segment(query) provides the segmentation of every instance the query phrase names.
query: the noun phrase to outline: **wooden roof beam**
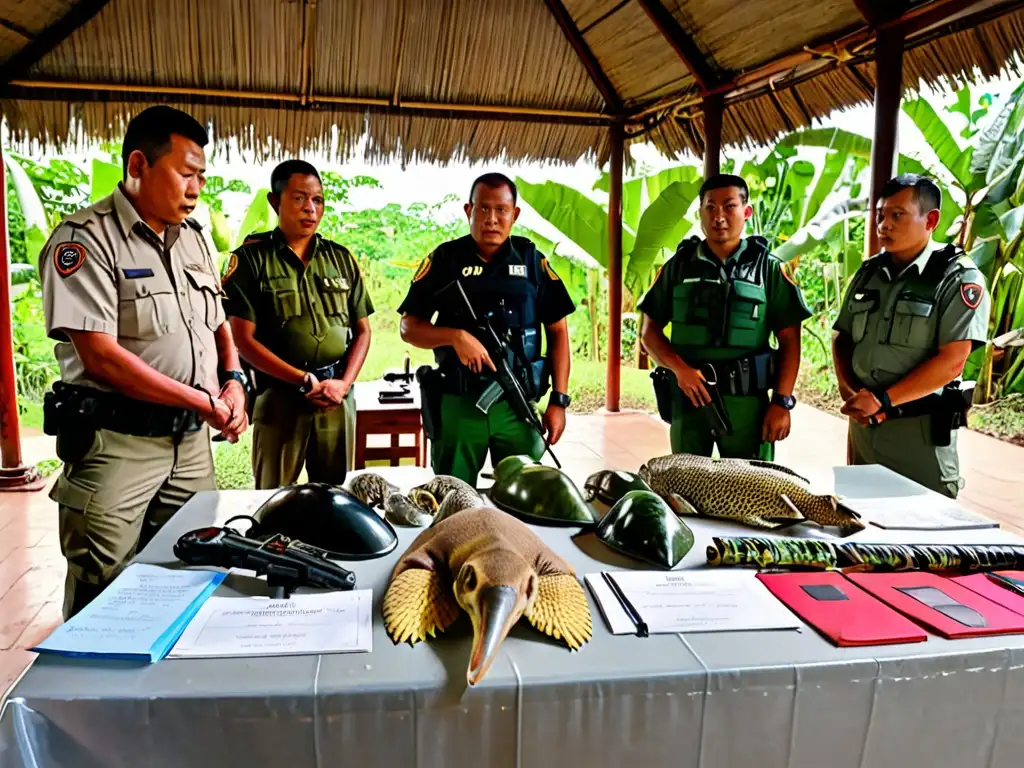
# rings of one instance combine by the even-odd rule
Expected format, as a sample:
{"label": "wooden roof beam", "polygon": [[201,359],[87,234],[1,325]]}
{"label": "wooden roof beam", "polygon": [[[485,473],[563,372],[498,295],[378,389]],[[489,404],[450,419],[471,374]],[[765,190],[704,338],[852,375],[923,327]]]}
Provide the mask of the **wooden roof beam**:
{"label": "wooden roof beam", "polygon": [[674,16],[668,11],[660,0],[637,0],[641,6],[666,40],[671,45],[694,79],[701,91],[708,91],[718,85],[721,78],[711,65],[704,53],[700,50],[693,39],[682,27]]}
{"label": "wooden roof beam", "polygon": [[24,27],[13,22],[5,18],[0,18],[0,26],[30,41],[34,39],[35,37],[34,33]]}
{"label": "wooden roof beam", "polygon": [[621,99],[566,8],[561,0],[545,0],[549,10],[575,51],[577,55],[606,104],[609,110],[614,113],[619,113],[623,106]]}
{"label": "wooden roof beam", "polygon": [[0,83],[5,87],[11,80],[22,77],[38,62],[67,38],[77,29],[99,13],[110,0],[82,0],[73,5],[71,9],[62,17],[48,27],[5,63],[0,71]]}

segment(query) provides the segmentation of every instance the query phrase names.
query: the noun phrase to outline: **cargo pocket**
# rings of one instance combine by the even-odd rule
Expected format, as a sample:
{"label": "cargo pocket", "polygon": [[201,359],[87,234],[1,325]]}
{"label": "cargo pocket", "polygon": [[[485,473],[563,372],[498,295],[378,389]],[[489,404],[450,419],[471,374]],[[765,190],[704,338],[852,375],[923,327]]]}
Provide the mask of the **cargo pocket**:
{"label": "cargo pocket", "polygon": [[735,281],[732,286],[732,295],[729,304],[729,325],[727,335],[727,346],[750,348],[760,346],[765,342],[759,337],[765,334],[760,330],[765,328],[764,315],[766,303],[766,293],[764,287],[744,281]]}
{"label": "cargo pocket", "polygon": [[272,293],[272,301],[275,314],[282,325],[297,316],[301,314],[301,298],[297,290],[291,289],[278,289]]}
{"label": "cargo pocket", "polygon": [[92,556],[88,526],[88,509],[96,490],[80,480],[70,479],[62,473],[57,479],[49,495],[51,499],[59,505],[59,529],[61,550],[68,562],[68,570],[76,579],[95,582],[95,561]]}
{"label": "cargo pocket", "polygon": [[852,299],[849,303],[849,309],[851,317],[851,335],[854,342],[859,342],[863,340],[866,334],[869,316],[877,307],[879,301],[877,295],[858,299]]}
{"label": "cargo pocket", "polygon": [[126,338],[144,340],[152,340],[169,333],[176,332],[180,324],[180,310],[174,294],[169,285],[164,286],[137,281],[125,281],[122,289],[119,304],[119,336]]}
{"label": "cargo pocket", "polygon": [[673,308],[671,326],[671,343],[676,346],[702,346],[710,343],[710,314],[704,300],[709,287],[720,285],[717,281],[711,281],[700,278],[687,278],[673,288]]}
{"label": "cargo pocket", "polygon": [[349,319],[349,295],[350,291],[347,281],[343,278],[317,276],[316,281],[325,312],[329,319],[331,325],[347,326]]}
{"label": "cargo pocket", "polygon": [[193,290],[200,295],[203,308],[203,319],[209,329],[215,331],[223,323],[224,317],[222,311],[220,294],[216,279],[208,273],[199,270],[186,268],[184,272]]}
{"label": "cargo pocket", "polygon": [[934,310],[934,304],[915,298],[901,298],[897,301],[893,317],[893,324],[890,342],[895,345],[904,346],[919,349],[928,349],[932,347],[934,341],[935,331],[931,317]]}

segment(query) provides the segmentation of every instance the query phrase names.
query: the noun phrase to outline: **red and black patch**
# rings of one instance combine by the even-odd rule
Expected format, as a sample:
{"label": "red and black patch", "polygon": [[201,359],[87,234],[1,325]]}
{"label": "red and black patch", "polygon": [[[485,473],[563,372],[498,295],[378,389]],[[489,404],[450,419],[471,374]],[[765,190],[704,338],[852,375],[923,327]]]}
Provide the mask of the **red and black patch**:
{"label": "red and black patch", "polygon": [[984,294],[984,288],[980,285],[976,283],[965,283],[961,285],[961,295],[964,302],[971,310],[977,309],[981,302]]}
{"label": "red and black patch", "polygon": [[53,257],[55,269],[60,276],[65,278],[73,274],[83,266],[86,260],[86,250],[81,244],[70,242],[62,242],[56,246]]}

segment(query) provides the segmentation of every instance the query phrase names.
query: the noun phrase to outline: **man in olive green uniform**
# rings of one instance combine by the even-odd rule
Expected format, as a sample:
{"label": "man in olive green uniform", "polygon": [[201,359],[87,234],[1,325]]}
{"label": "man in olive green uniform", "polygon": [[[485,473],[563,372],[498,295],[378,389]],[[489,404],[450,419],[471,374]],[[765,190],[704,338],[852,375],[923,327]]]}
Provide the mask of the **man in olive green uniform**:
{"label": "man in olive green uniform", "polygon": [[320,175],[311,164],[293,159],[279,165],[272,173],[268,198],[278,217],[277,229],[252,235],[231,256],[224,275],[225,306],[241,356],[256,370],[257,397],[253,414],[253,470],[257,489],[275,488],[296,482],[304,464],[309,482],[344,483],[353,439],[355,409],[353,386],[367,354],[371,335],[369,320],[374,308],[354,257],[346,248],[316,233],[325,207]]}
{"label": "man in olive green uniform", "polygon": [[[508,455],[527,454],[539,461],[545,449],[545,439],[553,446],[564,432],[570,362],[567,316],[576,309],[563,283],[530,239],[509,235],[519,212],[515,184],[504,175],[491,173],[474,180],[465,208],[471,234],[440,245],[420,264],[400,311],[402,339],[420,348],[434,349],[439,368],[421,384],[427,428],[432,431],[432,468],[436,474],[449,474],[475,485],[489,449],[493,467]],[[542,421],[546,438],[517,416],[506,397],[478,405],[484,392],[494,391],[495,364],[474,334],[472,322],[453,283],[458,279],[478,318],[489,317],[496,332],[505,337],[510,350],[508,361],[532,406],[547,390],[549,377],[553,378],[553,388]],[[548,352],[542,356],[540,335],[543,326]]]}
{"label": "man in olive green uniform", "polygon": [[[801,323],[811,315],[800,291],[761,236],[743,237],[745,224],[752,214],[747,185],[741,177],[721,174],[706,180],[700,192],[701,218],[706,240],[693,237],[683,241],[663,268],[640,303],[642,343],[666,374],[657,387],[671,405],[662,414],[671,424],[670,436],[672,452],[711,456],[715,444],[721,457],[774,460],[774,444],[788,436],[794,389],[799,367]],[[713,430],[707,409],[712,408],[711,386],[716,387],[731,428]],[[778,341],[777,352],[768,344],[773,333]],[[662,330],[670,322],[672,327],[670,341]]]}
{"label": "man in olive green uniform", "polygon": [[45,430],[57,436],[57,452],[65,465],[49,496],[58,503],[61,546],[68,565],[63,614],[67,620],[95,598],[149,539],[195,492],[215,489],[208,423],[234,443],[247,426],[245,393],[229,326],[225,322],[215,264],[198,224],[190,218],[204,183],[206,132],[191,116],[164,106],[147,109],[129,123],[123,145],[124,180],[111,195],[67,217],[52,234],[38,258],[47,331],[54,340],[62,377],[44,403]]}
{"label": "man in olive green uniform", "polygon": [[933,180],[908,173],[891,180],[881,191],[877,213],[877,230],[884,252],[866,261],[852,278],[834,327],[833,355],[841,394],[845,402],[842,412],[851,417],[853,464],[881,464],[935,491],[956,499],[962,486],[956,444],[956,429],[964,424],[974,389],[958,383],[969,353],[986,343],[990,302],[984,276],[958,247],[935,244],[931,238],[940,218],[941,192]]}

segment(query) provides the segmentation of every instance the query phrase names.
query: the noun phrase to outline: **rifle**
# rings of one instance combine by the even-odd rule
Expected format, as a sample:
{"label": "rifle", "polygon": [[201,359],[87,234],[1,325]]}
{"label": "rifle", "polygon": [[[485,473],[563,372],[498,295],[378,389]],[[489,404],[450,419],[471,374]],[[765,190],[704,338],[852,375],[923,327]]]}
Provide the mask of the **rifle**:
{"label": "rifle", "polygon": [[459,280],[455,279],[454,283],[476,328],[475,336],[483,345],[496,369],[495,380],[483,393],[476,403],[477,408],[486,413],[503,392],[517,416],[526,421],[541,437],[544,442],[544,450],[552,456],[557,468],[561,469],[561,465],[551,449],[542,424],[527,398],[519,381],[512,372],[508,362],[508,347],[497,334],[487,317],[478,317]]}

